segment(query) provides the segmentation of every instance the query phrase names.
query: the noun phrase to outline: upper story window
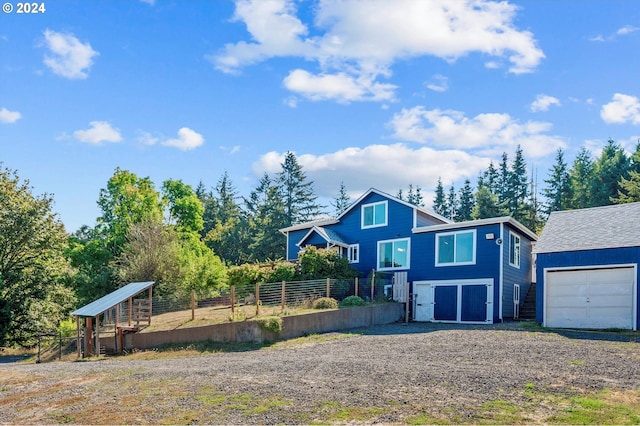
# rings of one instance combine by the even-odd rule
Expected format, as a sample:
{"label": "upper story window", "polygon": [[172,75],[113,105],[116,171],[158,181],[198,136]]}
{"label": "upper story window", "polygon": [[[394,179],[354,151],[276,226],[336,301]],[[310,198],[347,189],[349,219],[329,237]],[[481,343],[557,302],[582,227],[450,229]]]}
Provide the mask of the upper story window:
{"label": "upper story window", "polygon": [[387,225],[387,221],[388,201],[375,202],[377,203],[366,204],[362,205],[361,209],[362,215],[361,226],[363,229],[372,227],[385,226]]}
{"label": "upper story window", "polygon": [[476,254],[476,230],[462,231],[436,234],[436,266],[463,265],[475,264]]}
{"label": "upper story window", "polygon": [[359,263],[359,244],[353,244],[348,247],[347,253],[347,257],[350,263]]}
{"label": "upper story window", "polygon": [[378,242],[378,255],[377,270],[408,269],[410,260],[410,239],[404,238],[405,239],[387,240]]}
{"label": "upper story window", "polygon": [[515,234],[510,232],[509,239],[509,264],[514,267],[519,268],[520,266],[520,258],[521,244],[521,240],[519,236]]}

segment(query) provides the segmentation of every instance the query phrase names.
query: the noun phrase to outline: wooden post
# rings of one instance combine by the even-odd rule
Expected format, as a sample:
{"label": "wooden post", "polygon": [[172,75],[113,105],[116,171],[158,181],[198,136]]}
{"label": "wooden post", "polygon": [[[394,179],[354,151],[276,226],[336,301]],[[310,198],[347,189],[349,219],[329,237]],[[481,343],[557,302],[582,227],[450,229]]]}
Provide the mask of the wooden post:
{"label": "wooden post", "polygon": [[330,296],[330,278],[327,278],[326,281],[326,297],[329,298]]}
{"label": "wooden post", "polygon": [[281,312],[284,312],[286,305],[286,283],[283,279],[282,283],[281,300]]}
{"label": "wooden post", "polygon": [[96,316],[95,330],[96,342],[95,346],[96,350],[96,356],[100,356],[100,314],[98,314],[97,318]]}
{"label": "wooden post", "polygon": [[408,323],[409,321],[409,305],[410,301],[409,292],[410,284],[407,280],[405,291],[406,291],[405,296],[406,294],[405,300],[406,298],[405,309],[405,323]]}
{"label": "wooden post", "polygon": [[152,286],[150,286],[149,289],[149,298],[148,296],[149,304],[149,312],[148,323],[149,327],[151,325],[152,309]]}
{"label": "wooden post", "polygon": [[131,327],[132,323],[132,315],[133,307],[132,300],[131,296],[128,300],[128,326]]}
{"label": "wooden post", "polygon": [[259,293],[260,285],[259,283],[256,283],[255,292],[256,313],[256,316],[259,316],[260,312],[260,297]]}
{"label": "wooden post", "polygon": [[357,296],[358,296],[358,277],[355,277],[355,290],[354,295]]}
{"label": "wooden post", "polygon": [[374,298],[375,280],[375,269],[373,270],[372,271],[371,290],[370,292],[371,294],[370,304],[374,302]]}
{"label": "wooden post", "polygon": [[231,290],[230,296],[231,300],[231,315],[233,320],[235,320],[235,287],[236,286],[232,285],[230,290]]}
{"label": "wooden post", "polygon": [[93,355],[93,340],[92,317],[86,317],[85,322],[85,357]]}
{"label": "wooden post", "polygon": [[115,353],[119,353],[119,348],[122,349],[121,345],[119,344],[118,337],[119,323],[118,325],[119,309],[119,302],[115,307],[115,320],[114,324],[115,336]]}
{"label": "wooden post", "polygon": [[192,321],[196,320],[195,319],[195,290],[192,289],[191,294],[191,301]]}
{"label": "wooden post", "polygon": [[77,336],[77,358],[80,358],[81,356],[81,346],[80,341],[81,343],[80,336],[80,317],[78,316],[76,316]]}

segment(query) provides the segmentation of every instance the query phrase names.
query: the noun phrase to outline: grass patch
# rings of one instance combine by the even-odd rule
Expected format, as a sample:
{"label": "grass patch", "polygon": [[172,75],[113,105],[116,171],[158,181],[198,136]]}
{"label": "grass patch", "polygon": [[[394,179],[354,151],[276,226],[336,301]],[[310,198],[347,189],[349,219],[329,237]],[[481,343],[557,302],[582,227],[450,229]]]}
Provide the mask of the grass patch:
{"label": "grass patch", "polygon": [[571,397],[566,401],[567,405],[564,409],[549,418],[548,421],[552,423],[573,424],[640,424],[640,391],[632,392],[619,392],[603,391],[596,393]]}
{"label": "grass patch", "polygon": [[382,415],[385,411],[384,409],[376,407],[365,407],[343,406],[339,401],[324,401],[319,404],[319,408],[322,413],[322,418],[321,422],[329,421],[330,422],[366,422],[371,420],[378,416]]}

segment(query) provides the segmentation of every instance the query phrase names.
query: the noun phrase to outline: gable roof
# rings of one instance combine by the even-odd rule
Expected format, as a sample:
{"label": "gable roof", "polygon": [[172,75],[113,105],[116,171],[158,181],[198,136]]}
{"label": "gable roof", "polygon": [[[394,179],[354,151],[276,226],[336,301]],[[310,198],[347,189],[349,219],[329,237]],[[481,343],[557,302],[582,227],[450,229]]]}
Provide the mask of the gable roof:
{"label": "gable roof", "polygon": [[438,214],[432,210],[414,205],[398,198],[373,188],[370,188],[347,208],[346,210],[337,217],[323,218],[290,226],[279,230],[281,233],[285,234],[288,232],[312,228],[315,226],[324,226],[339,223],[340,219],[346,215],[363,201],[368,196],[373,193],[377,194],[388,199],[406,206],[412,209],[432,217],[444,223],[452,223],[452,221]]}
{"label": "gable roof", "polygon": [[155,282],[151,281],[147,282],[137,282],[131,283],[88,304],[72,312],[71,315],[85,317],[96,317],[109,309],[122,302],[153,286]]}
{"label": "gable roof", "polygon": [[412,209],[416,210],[433,217],[445,223],[451,223],[452,221],[440,215],[433,211],[433,210],[417,206],[381,191],[373,188],[370,188],[346,209],[342,214],[337,217],[338,220],[347,214],[357,206],[361,202],[368,196],[373,193],[377,194],[395,202],[402,204]]}
{"label": "gable roof", "polygon": [[438,225],[433,225],[424,227],[420,227],[412,229],[412,233],[419,233],[439,231],[460,229],[488,225],[506,223],[510,225],[528,237],[531,241],[535,241],[539,238],[536,234],[511,216],[504,216],[500,217],[482,219],[460,222],[456,222]]}
{"label": "gable roof", "polygon": [[305,240],[309,238],[313,233],[317,233],[319,235],[329,243],[335,245],[346,247],[350,244],[346,243],[338,233],[333,230],[317,226],[315,226],[295,245],[301,246]]}
{"label": "gable roof", "polygon": [[640,246],[640,202],[614,205],[584,209],[552,212],[534,249],[534,253],[546,253],[585,250]]}

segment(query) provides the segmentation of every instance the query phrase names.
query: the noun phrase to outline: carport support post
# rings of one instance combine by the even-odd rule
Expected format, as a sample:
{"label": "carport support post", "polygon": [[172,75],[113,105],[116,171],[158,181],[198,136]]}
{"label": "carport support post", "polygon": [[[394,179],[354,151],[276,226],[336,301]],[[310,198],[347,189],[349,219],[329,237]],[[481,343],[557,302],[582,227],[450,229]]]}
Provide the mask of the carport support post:
{"label": "carport support post", "polygon": [[85,320],[85,346],[84,344],[85,350],[85,357],[89,357],[93,355],[93,340],[92,317],[86,317]]}
{"label": "carport support post", "polygon": [[100,324],[99,326],[100,320],[100,315],[99,313],[96,317],[95,332],[96,338],[96,342],[95,346],[96,350],[96,355],[100,357]]}
{"label": "carport support post", "polygon": [[80,334],[80,317],[76,315],[77,338],[77,358],[79,358],[81,357],[81,353]]}
{"label": "carport support post", "polygon": [[153,308],[152,303],[152,290],[153,286],[150,286],[149,289],[148,302],[149,300],[149,312],[148,323],[149,327],[151,325],[152,309]]}
{"label": "carport support post", "polygon": [[133,298],[129,297],[128,302],[128,326],[131,327],[132,323],[132,299]]}

